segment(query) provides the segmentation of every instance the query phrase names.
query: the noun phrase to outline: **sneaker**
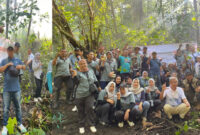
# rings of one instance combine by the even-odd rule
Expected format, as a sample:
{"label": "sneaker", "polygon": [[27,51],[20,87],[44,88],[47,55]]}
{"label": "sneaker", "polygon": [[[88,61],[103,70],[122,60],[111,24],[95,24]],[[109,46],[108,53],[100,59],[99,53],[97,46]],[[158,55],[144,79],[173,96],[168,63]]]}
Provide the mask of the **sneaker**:
{"label": "sneaker", "polygon": [[43,102],[43,99],[40,97],[37,99],[41,102]]}
{"label": "sneaker", "polygon": [[96,127],[95,126],[91,126],[90,129],[92,133],[96,133],[97,131]]}
{"label": "sneaker", "polygon": [[79,132],[80,134],[84,134],[85,132],[85,131],[84,127],[80,127],[82,128],[79,128]]}
{"label": "sneaker", "polygon": [[24,127],[21,123],[18,127],[21,132],[22,133],[26,133],[27,131],[25,127]]}
{"label": "sneaker", "polygon": [[38,98],[34,98],[34,102],[38,102]]}
{"label": "sneaker", "polygon": [[78,112],[78,110],[76,106],[73,106],[75,107],[71,110],[74,112]]}
{"label": "sneaker", "polygon": [[130,127],[133,127],[135,124],[133,122],[127,121]]}
{"label": "sneaker", "polygon": [[102,121],[99,122],[99,123],[104,126],[106,125],[106,123]]}
{"label": "sneaker", "polygon": [[8,130],[6,126],[3,126],[3,128],[1,134],[2,135],[7,135]]}
{"label": "sneaker", "polygon": [[122,128],[124,125],[123,121],[122,123],[121,121],[119,124],[118,122],[118,127]]}

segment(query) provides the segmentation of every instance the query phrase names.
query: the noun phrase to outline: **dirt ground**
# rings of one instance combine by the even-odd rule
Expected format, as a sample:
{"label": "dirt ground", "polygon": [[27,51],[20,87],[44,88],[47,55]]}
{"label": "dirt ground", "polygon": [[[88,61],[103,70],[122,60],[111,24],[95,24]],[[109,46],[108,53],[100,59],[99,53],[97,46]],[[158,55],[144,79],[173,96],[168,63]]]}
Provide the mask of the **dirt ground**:
{"label": "dirt ground", "polygon": [[[142,130],[141,126],[141,122],[135,123],[135,126],[133,127],[129,127],[128,125],[124,125],[124,127],[123,128],[119,128],[118,129],[117,124],[107,126],[103,126],[99,124],[96,126],[97,130],[97,131],[96,135],[131,135],[175,135],[175,133],[178,129],[176,126],[171,123],[164,117],[166,117],[163,113],[162,116],[163,119],[153,118],[149,118],[149,121],[153,122],[154,125],[160,126],[160,128],[153,129],[148,131],[146,130]],[[59,112],[63,114],[64,117],[63,118],[64,120],[62,124],[58,129],[56,125],[53,125],[53,129],[52,133],[58,135],[79,135],[78,112],[72,112],[72,107],[73,109],[74,105],[65,105],[65,102],[63,98],[60,102],[60,108],[56,110],[54,110],[55,113]],[[189,131],[186,133],[181,133],[181,135],[200,135],[200,132],[198,131]],[[89,128],[86,128],[86,130],[85,135],[92,135],[94,134],[90,132]]]}

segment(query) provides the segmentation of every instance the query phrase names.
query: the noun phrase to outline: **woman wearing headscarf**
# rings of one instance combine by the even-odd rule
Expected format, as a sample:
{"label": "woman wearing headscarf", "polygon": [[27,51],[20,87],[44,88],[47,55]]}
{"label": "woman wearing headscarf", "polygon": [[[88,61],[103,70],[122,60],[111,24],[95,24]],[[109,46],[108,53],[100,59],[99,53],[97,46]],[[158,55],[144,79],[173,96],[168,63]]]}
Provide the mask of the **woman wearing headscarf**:
{"label": "woman wearing headscarf", "polygon": [[120,92],[117,93],[116,109],[115,114],[116,120],[118,124],[118,127],[122,128],[124,125],[124,121],[127,121],[130,127],[134,126],[133,120],[134,114],[134,110],[133,110],[135,103],[135,101],[133,93],[129,92],[128,93],[128,89],[126,89],[124,84],[121,84],[120,87]]}
{"label": "woman wearing headscarf", "polygon": [[116,77],[117,66],[116,60],[114,59],[111,51],[110,51],[106,53],[106,59],[104,58],[102,59],[101,57],[100,66],[100,70],[101,74],[100,81],[101,88],[104,89],[110,81]]}
{"label": "woman wearing headscarf", "polygon": [[121,83],[122,83],[121,76],[117,76],[115,79],[116,88],[115,91],[116,93],[119,92]]}
{"label": "woman wearing headscarf", "polygon": [[90,129],[92,133],[93,133],[97,132],[94,121],[95,117],[93,116],[95,116],[93,108],[94,102],[94,95],[90,90],[90,85],[91,85],[97,82],[96,76],[95,75],[93,71],[88,69],[87,61],[85,59],[81,59],[79,62],[80,71],[72,70],[71,69],[72,74],[72,78],[74,79],[75,84],[77,84],[77,87],[75,91],[75,103],[77,107],[78,111],[79,121],[80,126],[79,131],[80,134],[84,134],[85,132],[85,126],[90,126]]}
{"label": "woman wearing headscarf", "polygon": [[129,89],[131,93],[132,92],[134,94],[135,100],[136,106],[135,104],[134,111],[134,117],[135,115],[134,119],[136,120],[140,118],[141,116],[142,118],[143,129],[144,128],[146,128],[146,126],[149,126],[153,124],[149,122],[147,122],[147,114],[149,110],[150,106],[150,103],[147,101],[145,101],[145,95],[144,88],[140,87],[140,85],[139,78],[138,80],[137,78],[133,80],[132,87],[133,88]]}
{"label": "woman wearing headscarf", "polygon": [[34,74],[36,86],[35,96],[33,97],[35,97],[34,100],[36,102],[38,102],[38,100],[42,100],[41,98],[41,94],[43,79],[42,62],[41,64],[40,57],[40,53],[36,53],[32,63],[32,68],[34,72]]}
{"label": "woman wearing headscarf", "polygon": [[115,84],[116,86],[115,82],[111,82],[113,81],[109,82],[107,86],[106,86],[104,90],[100,90],[102,91],[100,92],[97,100],[97,109],[96,107],[97,116],[98,116],[100,120],[100,124],[105,125],[109,123],[112,119],[113,110],[115,101],[114,99],[115,97]]}
{"label": "woman wearing headscarf", "polygon": [[151,111],[155,111],[155,117],[161,118],[161,111],[160,111],[162,106],[161,105],[161,100],[159,99],[160,93],[160,92],[156,86],[155,87],[155,82],[153,78],[150,78],[148,82],[149,84],[149,86],[145,87],[145,91],[146,95],[145,93],[146,97],[146,100],[149,101],[151,109],[153,110]]}
{"label": "woman wearing headscarf", "polygon": [[139,79],[141,88],[142,86],[143,88],[148,86],[148,79],[149,81],[148,72],[147,71],[143,71],[142,74],[141,78],[140,76]]}

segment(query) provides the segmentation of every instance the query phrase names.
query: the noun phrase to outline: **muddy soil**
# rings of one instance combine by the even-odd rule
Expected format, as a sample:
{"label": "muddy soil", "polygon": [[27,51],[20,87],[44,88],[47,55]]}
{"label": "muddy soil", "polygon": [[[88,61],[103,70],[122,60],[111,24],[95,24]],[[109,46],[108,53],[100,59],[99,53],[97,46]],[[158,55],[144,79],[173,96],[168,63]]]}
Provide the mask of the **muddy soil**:
{"label": "muddy soil", "polygon": [[[117,124],[115,124],[107,126],[103,126],[99,124],[97,124],[96,129],[97,127],[97,131],[96,135],[175,135],[175,132],[179,129],[167,120],[165,115],[162,112],[162,119],[149,117],[149,121],[153,122],[154,125],[162,126],[160,128],[156,128],[148,131],[146,130],[142,130],[141,124],[140,120],[137,124],[136,122],[134,127],[130,127],[126,124],[125,126],[124,124],[124,128],[119,128],[118,129]],[[54,110],[54,113],[58,113],[59,112],[63,114],[63,118],[64,120],[62,124],[58,129],[55,123],[53,126],[53,132],[52,130],[53,135],[79,135],[78,112],[72,112],[72,107],[73,109],[74,105],[67,105],[66,106],[64,98],[60,101],[60,105],[59,109]],[[200,135],[200,132],[198,131],[190,131],[186,133],[181,133],[181,135]],[[90,132],[89,128],[86,128],[86,130],[85,135],[94,135]],[[183,125],[183,123],[176,123],[178,124]],[[186,118],[189,119],[189,118],[190,117]]]}

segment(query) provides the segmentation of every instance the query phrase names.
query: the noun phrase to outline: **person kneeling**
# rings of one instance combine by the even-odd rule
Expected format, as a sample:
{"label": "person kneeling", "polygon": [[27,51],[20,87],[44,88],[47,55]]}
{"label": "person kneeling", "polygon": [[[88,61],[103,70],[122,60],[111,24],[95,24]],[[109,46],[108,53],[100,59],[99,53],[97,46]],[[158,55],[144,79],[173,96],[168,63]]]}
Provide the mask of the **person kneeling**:
{"label": "person kneeling", "polygon": [[135,103],[134,95],[126,89],[125,90],[125,85],[121,85],[120,88],[120,92],[117,93],[116,112],[115,110],[115,114],[116,120],[118,123],[118,125],[120,128],[124,126],[124,121],[127,121],[130,127],[134,126],[133,120],[134,112],[133,110]]}
{"label": "person kneeling", "polygon": [[105,88],[105,89],[100,92],[98,97],[97,104],[96,113],[97,111],[97,116],[98,116],[100,120],[100,124],[105,125],[109,123],[109,119],[110,121],[112,120],[112,116],[114,105],[115,101],[114,103],[115,89],[115,83],[113,82],[109,82],[109,83]]}
{"label": "person kneeling", "polygon": [[139,78],[138,80],[137,78],[133,80],[131,89],[128,89],[132,92],[133,92],[135,98],[136,104],[134,108],[134,114],[135,118],[134,116],[135,120],[136,120],[142,117],[142,122],[143,128],[144,130],[147,126],[151,126],[152,124],[151,122],[147,122],[147,114],[149,110],[150,106],[150,103],[147,101],[145,101],[145,95],[144,90],[141,86],[140,88]]}
{"label": "person kneeling", "polygon": [[160,100],[165,99],[166,104],[164,106],[164,111],[170,120],[171,118],[172,120],[172,116],[178,114],[182,120],[190,109],[190,104],[186,98],[186,97],[182,88],[178,87],[178,81],[176,77],[170,77],[170,87],[166,87],[165,83],[162,87],[162,91],[160,95]]}

